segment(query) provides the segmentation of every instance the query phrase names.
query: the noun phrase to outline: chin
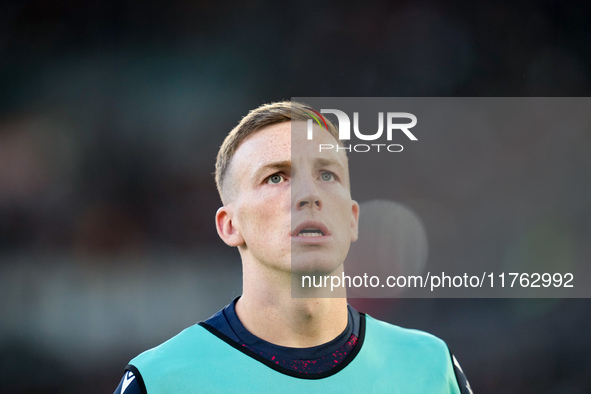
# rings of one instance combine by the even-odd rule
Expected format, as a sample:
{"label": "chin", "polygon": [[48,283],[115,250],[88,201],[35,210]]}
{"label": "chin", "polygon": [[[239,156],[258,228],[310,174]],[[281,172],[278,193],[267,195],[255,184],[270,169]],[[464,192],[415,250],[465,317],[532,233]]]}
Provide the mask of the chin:
{"label": "chin", "polygon": [[340,270],[342,267],[342,260],[338,261],[318,258],[301,258],[304,257],[292,258],[291,265],[291,273],[294,275],[333,275],[336,273],[340,274]]}

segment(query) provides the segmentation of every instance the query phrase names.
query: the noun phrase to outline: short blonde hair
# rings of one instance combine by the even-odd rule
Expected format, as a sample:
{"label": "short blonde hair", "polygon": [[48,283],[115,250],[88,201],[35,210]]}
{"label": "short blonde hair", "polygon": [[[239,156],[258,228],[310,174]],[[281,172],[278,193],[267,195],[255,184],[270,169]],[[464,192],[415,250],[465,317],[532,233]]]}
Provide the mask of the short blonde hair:
{"label": "short blonde hair", "polygon": [[[224,193],[224,189],[226,177],[231,161],[236,151],[242,142],[261,129],[268,126],[280,123],[292,121],[306,121],[309,119],[317,120],[319,113],[306,105],[295,101],[281,101],[262,105],[249,112],[239,123],[226,137],[219,150],[217,157],[215,169],[215,180],[218,191],[223,202],[225,202]],[[338,138],[338,130],[332,122],[326,118],[322,117],[323,128],[326,128],[339,144],[341,144]]]}

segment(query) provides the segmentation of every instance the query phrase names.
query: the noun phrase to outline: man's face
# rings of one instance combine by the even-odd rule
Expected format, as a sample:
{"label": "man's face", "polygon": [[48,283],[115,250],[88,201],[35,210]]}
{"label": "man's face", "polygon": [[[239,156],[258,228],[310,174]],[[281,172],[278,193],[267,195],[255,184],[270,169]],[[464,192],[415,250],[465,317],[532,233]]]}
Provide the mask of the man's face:
{"label": "man's face", "polygon": [[234,154],[227,180],[234,183],[236,192],[234,199],[228,205],[232,212],[233,224],[244,240],[244,244],[239,246],[244,258],[286,272],[307,273],[329,273],[340,267],[346,256],[351,242],[357,239],[358,204],[351,199],[347,158],[343,151],[338,153],[334,150],[319,152],[318,144],[336,144],[334,138],[325,130],[315,129],[313,141],[306,140],[306,122],[286,122],[263,128],[243,142]]}

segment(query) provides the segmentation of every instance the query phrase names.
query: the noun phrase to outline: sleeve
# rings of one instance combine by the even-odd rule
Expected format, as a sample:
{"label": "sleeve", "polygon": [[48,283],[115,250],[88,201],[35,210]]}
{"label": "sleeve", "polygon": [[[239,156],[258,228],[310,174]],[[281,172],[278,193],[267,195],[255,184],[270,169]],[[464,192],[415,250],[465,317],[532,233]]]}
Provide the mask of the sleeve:
{"label": "sleeve", "polygon": [[469,383],[459,363],[454,355],[450,353],[452,359],[454,371],[458,385],[460,389],[460,394],[474,394]]}
{"label": "sleeve", "polygon": [[123,377],[114,392],[114,394],[147,394],[145,387],[141,378],[138,373],[138,379],[132,370],[126,370]]}

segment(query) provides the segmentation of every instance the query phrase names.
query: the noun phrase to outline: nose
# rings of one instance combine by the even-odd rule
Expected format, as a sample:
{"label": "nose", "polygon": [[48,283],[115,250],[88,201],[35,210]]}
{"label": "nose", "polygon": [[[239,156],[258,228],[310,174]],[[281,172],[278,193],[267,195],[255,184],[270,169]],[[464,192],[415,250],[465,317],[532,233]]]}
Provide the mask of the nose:
{"label": "nose", "polygon": [[322,201],[315,184],[313,179],[307,178],[309,179],[298,179],[292,187],[292,197],[295,209],[315,208],[322,209]]}

